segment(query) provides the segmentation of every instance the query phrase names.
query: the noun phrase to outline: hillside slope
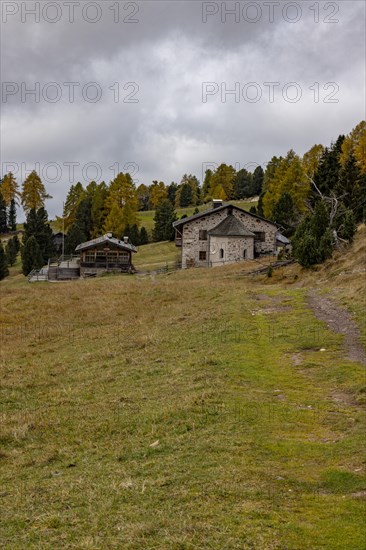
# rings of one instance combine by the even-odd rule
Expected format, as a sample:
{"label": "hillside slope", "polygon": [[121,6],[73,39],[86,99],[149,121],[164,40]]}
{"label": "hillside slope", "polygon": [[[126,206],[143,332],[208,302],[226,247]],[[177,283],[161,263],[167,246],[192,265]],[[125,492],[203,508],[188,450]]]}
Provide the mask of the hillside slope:
{"label": "hillside slope", "polygon": [[363,364],[348,357],[343,337],[316,316],[308,303],[308,293],[315,288],[341,302],[354,304],[365,281],[359,272],[365,229],[360,230],[354,245],[338,261],[308,273],[295,266],[274,273],[273,278],[243,276],[241,265],[208,270],[188,270],[164,276],[117,276],[60,284],[29,284],[18,274],[1,282],[1,410],[0,445],[2,521],[0,541],[3,548],[64,548],[189,549],[193,548],[343,550],[364,548],[365,532],[363,522],[366,476],[363,450],[365,423],[365,380]]}

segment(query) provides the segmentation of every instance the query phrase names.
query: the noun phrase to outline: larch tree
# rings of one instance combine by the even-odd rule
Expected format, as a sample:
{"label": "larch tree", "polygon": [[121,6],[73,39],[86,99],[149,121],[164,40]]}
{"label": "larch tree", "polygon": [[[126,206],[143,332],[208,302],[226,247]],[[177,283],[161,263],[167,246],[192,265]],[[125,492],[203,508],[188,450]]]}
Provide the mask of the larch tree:
{"label": "larch tree", "polygon": [[21,200],[22,205],[25,212],[28,213],[32,209],[38,210],[43,207],[46,199],[52,198],[46,191],[45,187],[36,171],[32,171],[23,183],[22,187]]}
{"label": "larch tree", "polygon": [[232,198],[234,180],[236,172],[233,166],[224,164],[219,165],[211,177],[210,184],[210,189],[209,194],[213,199],[217,199],[228,200]]}
{"label": "larch tree", "polygon": [[[122,230],[127,224],[131,225],[140,223],[139,222],[137,214],[138,208],[138,199],[135,186],[129,173],[119,173],[115,179],[111,183],[108,189],[108,195],[105,204],[108,214],[105,222],[105,226],[118,226],[122,222]],[[115,224],[113,223],[111,213],[112,213],[112,209],[117,216],[119,221]],[[110,228],[109,231],[113,231]]]}
{"label": "larch tree", "polygon": [[4,176],[1,186],[1,190],[6,207],[10,207],[11,202],[13,201],[17,202],[20,196],[19,187],[15,177],[12,172],[10,172]]}
{"label": "larch tree", "polygon": [[150,207],[155,210],[157,206],[167,198],[167,189],[165,185],[162,181],[159,182],[155,180],[150,187],[149,192],[150,190]]}
{"label": "larch tree", "polygon": [[124,221],[123,211],[121,207],[116,203],[114,203],[111,208],[106,218],[104,226],[104,232],[111,232],[116,238],[120,238],[126,225]]}

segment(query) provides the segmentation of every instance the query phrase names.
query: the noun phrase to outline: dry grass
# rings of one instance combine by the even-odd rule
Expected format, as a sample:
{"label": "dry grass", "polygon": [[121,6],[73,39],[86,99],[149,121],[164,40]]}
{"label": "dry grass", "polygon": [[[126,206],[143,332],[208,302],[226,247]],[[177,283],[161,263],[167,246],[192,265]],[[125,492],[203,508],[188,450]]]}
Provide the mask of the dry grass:
{"label": "dry grass", "polygon": [[[210,270],[190,270],[157,277],[116,276],[61,284],[27,284],[21,275],[14,275],[0,284],[2,334],[0,464],[2,472],[0,499],[2,505],[0,542],[3,548],[178,549],[357,549],[364,548],[363,497],[366,481],[363,453],[364,413],[359,398],[365,387],[363,366],[344,358],[341,336],[333,333],[305,306],[305,291],[323,277],[322,290],[337,288],[337,278],[318,272],[303,274],[298,267],[274,273],[273,279],[242,277],[242,265]],[[346,279],[351,286],[360,284],[357,272]],[[348,286],[338,299],[349,299]]]}

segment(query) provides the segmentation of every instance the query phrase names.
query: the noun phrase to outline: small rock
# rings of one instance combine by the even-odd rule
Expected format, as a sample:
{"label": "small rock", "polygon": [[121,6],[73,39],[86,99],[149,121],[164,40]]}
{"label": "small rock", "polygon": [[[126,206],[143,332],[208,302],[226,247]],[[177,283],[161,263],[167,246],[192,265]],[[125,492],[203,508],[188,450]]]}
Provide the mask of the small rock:
{"label": "small rock", "polygon": [[149,447],[154,448],[155,448],[161,443],[159,442],[161,441],[157,440],[156,441],[149,445]]}

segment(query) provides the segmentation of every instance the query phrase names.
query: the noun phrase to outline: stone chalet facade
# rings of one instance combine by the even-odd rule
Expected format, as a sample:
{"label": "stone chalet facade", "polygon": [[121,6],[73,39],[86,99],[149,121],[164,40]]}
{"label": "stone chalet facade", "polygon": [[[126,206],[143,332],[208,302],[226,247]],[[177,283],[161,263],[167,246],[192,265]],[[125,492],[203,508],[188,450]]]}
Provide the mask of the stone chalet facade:
{"label": "stone chalet facade", "polygon": [[222,205],[221,201],[214,201],[214,208],[204,211],[192,216],[178,220],[173,225],[176,232],[175,241],[177,246],[181,247],[181,254],[182,268],[193,267],[215,267],[252,259],[263,254],[276,254],[276,240],[278,232],[277,226],[272,222],[232,205]]}

